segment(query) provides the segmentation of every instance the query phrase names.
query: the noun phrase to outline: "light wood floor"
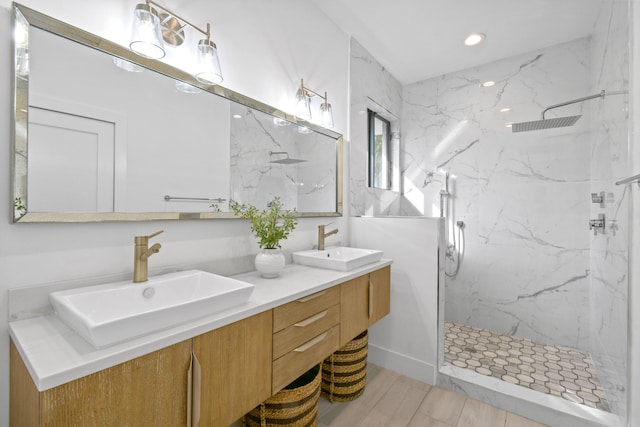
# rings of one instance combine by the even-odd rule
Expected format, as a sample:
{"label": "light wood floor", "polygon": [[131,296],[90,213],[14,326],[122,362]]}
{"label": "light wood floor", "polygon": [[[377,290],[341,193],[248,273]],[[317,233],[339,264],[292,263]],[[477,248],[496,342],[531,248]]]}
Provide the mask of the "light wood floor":
{"label": "light wood floor", "polygon": [[353,402],[341,403],[337,402],[331,403],[321,396],[319,407],[318,427],[355,427],[359,426],[374,427],[380,426],[391,427],[544,427],[544,425],[441,388],[429,385],[377,366],[369,364],[367,374],[367,385],[363,394]]}

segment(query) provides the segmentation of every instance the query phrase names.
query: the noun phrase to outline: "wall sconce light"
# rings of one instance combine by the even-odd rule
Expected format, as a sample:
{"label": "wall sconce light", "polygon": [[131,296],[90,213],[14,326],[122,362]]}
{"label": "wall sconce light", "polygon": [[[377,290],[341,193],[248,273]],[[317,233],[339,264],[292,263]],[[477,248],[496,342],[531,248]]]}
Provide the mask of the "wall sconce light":
{"label": "wall sconce light", "polygon": [[[165,55],[164,45],[179,46],[185,41],[184,27],[188,26],[203,34],[205,38],[199,41],[197,47],[197,67],[194,77],[203,84],[219,84],[223,81],[216,44],[211,39],[210,25],[208,22],[205,30],[201,29],[168,9],[151,0],[146,0],[146,2],[137,4],[134,11],[134,19],[132,37],[130,45],[131,50],[144,57],[155,59],[162,59]],[[160,14],[157,9],[161,10]]]}
{"label": "wall sconce light", "polygon": [[317,96],[323,99],[323,101],[320,106],[321,116],[321,121],[324,126],[332,128],[334,124],[333,122],[332,109],[331,105],[327,99],[327,91],[324,92],[324,96],[304,86],[303,78],[299,88],[296,93],[296,117],[303,120],[309,121],[312,117],[311,110],[311,96]]}

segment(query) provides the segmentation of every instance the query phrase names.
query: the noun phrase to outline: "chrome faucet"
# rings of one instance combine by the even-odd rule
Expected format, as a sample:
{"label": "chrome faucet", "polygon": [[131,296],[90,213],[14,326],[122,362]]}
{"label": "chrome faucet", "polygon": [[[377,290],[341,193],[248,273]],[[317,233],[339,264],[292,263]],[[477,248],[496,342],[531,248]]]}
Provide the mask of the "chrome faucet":
{"label": "chrome faucet", "polygon": [[148,243],[149,239],[158,235],[164,231],[161,230],[148,236],[135,236],[134,240],[135,244],[134,257],[134,266],[133,283],[147,282],[148,278],[148,258],[152,255],[159,252],[161,245],[157,243],[148,248]]}
{"label": "chrome faucet", "polygon": [[325,248],[325,238],[334,234],[338,233],[338,229],[337,228],[327,233],[325,233],[325,227],[333,223],[328,223],[330,224],[323,225],[319,225],[318,228],[318,238],[317,249],[320,250],[324,250]]}

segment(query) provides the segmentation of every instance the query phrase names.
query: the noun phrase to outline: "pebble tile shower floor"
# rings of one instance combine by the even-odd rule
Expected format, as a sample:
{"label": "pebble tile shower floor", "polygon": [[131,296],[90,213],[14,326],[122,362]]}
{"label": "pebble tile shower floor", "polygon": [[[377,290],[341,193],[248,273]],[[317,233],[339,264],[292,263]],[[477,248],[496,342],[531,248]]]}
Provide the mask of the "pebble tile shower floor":
{"label": "pebble tile shower floor", "polygon": [[471,369],[478,373],[548,394],[559,396],[567,400],[610,412],[609,406],[604,392],[600,385],[590,356],[574,349],[560,346],[542,345],[527,339],[502,335],[486,330],[450,322],[445,322],[445,362],[458,367]]}

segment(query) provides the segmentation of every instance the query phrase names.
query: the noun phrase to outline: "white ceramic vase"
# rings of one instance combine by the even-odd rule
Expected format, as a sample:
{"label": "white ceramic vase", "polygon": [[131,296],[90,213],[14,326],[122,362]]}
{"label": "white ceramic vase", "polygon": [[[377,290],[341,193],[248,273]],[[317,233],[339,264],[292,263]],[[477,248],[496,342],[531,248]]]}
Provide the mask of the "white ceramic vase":
{"label": "white ceramic vase", "polygon": [[263,249],[256,255],[255,262],[255,269],[265,278],[276,278],[285,266],[285,257],[280,249]]}

